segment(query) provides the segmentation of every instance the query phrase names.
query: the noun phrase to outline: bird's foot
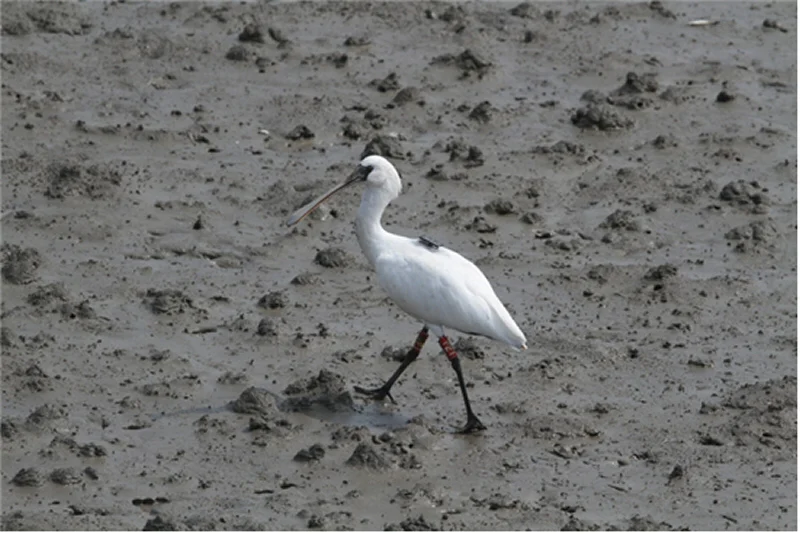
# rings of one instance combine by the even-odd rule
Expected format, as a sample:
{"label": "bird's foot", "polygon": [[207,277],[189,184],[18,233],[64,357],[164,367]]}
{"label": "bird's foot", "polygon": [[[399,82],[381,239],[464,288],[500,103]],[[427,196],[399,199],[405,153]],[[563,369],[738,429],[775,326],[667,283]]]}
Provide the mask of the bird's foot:
{"label": "bird's foot", "polygon": [[462,434],[467,434],[484,430],[487,428],[474,414],[469,414],[467,424],[462,428],[457,431],[457,433]]}
{"label": "bird's foot", "polygon": [[358,394],[364,395],[374,400],[381,401],[388,397],[393,404],[397,404],[391,395],[390,390],[391,389],[385,386],[386,385],[376,388],[364,388],[360,386],[355,386],[354,389]]}

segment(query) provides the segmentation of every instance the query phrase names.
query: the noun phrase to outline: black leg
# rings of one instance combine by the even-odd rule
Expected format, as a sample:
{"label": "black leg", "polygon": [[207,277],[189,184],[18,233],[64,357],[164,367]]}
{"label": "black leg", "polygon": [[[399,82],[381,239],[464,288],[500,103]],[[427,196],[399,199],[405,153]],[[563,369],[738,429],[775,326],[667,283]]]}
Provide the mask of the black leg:
{"label": "black leg", "polygon": [[428,328],[423,328],[418,335],[414,344],[407,354],[400,366],[386,382],[381,386],[377,388],[365,388],[358,386],[354,388],[357,393],[365,395],[377,400],[382,400],[387,397],[394,403],[396,403],[390,393],[390,389],[410,364],[413,363],[420,353],[423,346],[428,336]]}
{"label": "black leg", "polygon": [[466,425],[458,431],[461,433],[469,433],[486,429],[485,425],[482,424],[472,410],[469,399],[459,359],[457,354],[447,338],[443,336],[439,338],[439,343],[444,351],[457,375],[459,384],[465,404],[468,418]]}

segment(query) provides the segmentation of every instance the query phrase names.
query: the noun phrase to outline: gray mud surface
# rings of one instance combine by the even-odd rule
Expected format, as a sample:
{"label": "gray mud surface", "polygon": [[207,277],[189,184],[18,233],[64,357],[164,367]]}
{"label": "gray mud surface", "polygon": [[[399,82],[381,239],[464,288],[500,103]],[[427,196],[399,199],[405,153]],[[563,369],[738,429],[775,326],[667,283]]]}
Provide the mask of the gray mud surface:
{"label": "gray mud surface", "polygon": [[[2,2],[2,528],[7,529],[785,529],[797,529],[796,280],[796,5],[790,2],[622,3],[246,3],[86,2],[67,4]],[[454,374],[433,340],[393,391],[398,405],[373,403],[354,394],[353,385],[376,386],[389,376],[420,326],[388,302],[357,246],[352,225],[360,192],[351,188],[293,230],[282,224],[291,211],[345,177],[363,153],[392,157],[403,176],[405,191],[385,215],[389,230],[446,244],[479,264],[528,337],[530,349],[520,354],[496,342],[455,334],[476,411],[489,428],[480,435],[455,435],[465,416]]]}

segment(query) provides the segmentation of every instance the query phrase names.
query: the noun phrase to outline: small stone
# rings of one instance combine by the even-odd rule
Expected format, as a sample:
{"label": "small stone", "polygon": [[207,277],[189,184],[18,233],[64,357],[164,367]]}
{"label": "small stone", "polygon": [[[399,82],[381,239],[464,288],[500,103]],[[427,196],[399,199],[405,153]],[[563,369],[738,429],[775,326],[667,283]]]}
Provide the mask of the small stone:
{"label": "small stone", "polygon": [[482,79],[485,74],[491,69],[492,64],[477,53],[470,49],[465,49],[462,53],[457,56],[448,53],[436,57],[430,62],[433,64],[454,64],[460,69],[464,78],[471,76],[473,72],[477,74],[478,78]]}
{"label": "small stone", "polygon": [[407,87],[402,89],[397,93],[392,101],[395,105],[401,106],[413,101],[418,101],[420,96],[418,88],[413,87]]}
{"label": "small stone", "polygon": [[344,68],[349,60],[349,56],[345,53],[340,53],[336,52],[326,56],[326,60],[331,63],[337,68]]}
{"label": "small stone", "polygon": [[325,522],[324,518],[314,514],[307,520],[307,525],[309,529],[316,529],[325,527]]}
{"label": "small stone", "polygon": [[188,527],[183,523],[158,513],[155,517],[148,519],[143,528],[144,531],[177,531],[188,530]]}
{"label": "small stone", "polygon": [[727,103],[732,101],[735,99],[735,95],[726,91],[722,91],[717,95],[716,100],[716,102],[721,103]]}
{"label": "small stone", "polygon": [[217,383],[227,385],[239,384],[244,383],[248,381],[248,374],[243,372],[235,373],[231,371],[227,371],[222,375],[217,378]]}
{"label": "small stone", "polygon": [[275,41],[279,44],[279,48],[284,48],[289,45],[291,41],[288,39],[280,29],[273,27],[268,27],[268,35]]}
{"label": "small stone", "polygon": [[294,277],[289,284],[302,286],[307,285],[311,285],[315,284],[319,281],[317,277],[310,273],[301,273]]}
{"label": "small stone", "polygon": [[664,264],[659,266],[652,268],[645,274],[644,279],[652,281],[662,281],[666,279],[675,276],[679,270],[674,265],[668,264]]}
{"label": "small stone", "polygon": [[531,11],[533,6],[528,2],[522,2],[511,9],[510,12],[511,15],[522,18],[526,18],[531,15]]}
{"label": "small stone", "polygon": [[699,441],[701,445],[710,446],[723,446],[725,442],[709,434],[705,434],[700,436]]}
{"label": "small stone", "polygon": [[78,455],[84,457],[100,457],[107,456],[107,450],[102,445],[98,445],[94,443],[87,443],[89,444],[79,445],[77,451]]}
{"label": "small stone", "polygon": [[400,522],[400,524],[390,524],[385,526],[384,530],[391,531],[429,531],[427,532],[438,530],[434,525],[430,523],[421,514],[416,517],[410,517]]}
{"label": "small stone", "polygon": [[369,85],[374,87],[380,92],[386,92],[393,91],[399,89],[399,82],[397,74],[394,72],[392,72],[383,79],[376,79],[372,81]]}
{"label": "small stone", "polygon": [[310,139],[315,137],[315,135],[307,126],[303,125],[298,125],[286,135],[287,139],[291,140]]}
{"label": "small stone", "polygon": [[776,29],[784,33],[788,33],[788,29],[780,25],[777,20],[771,19],[765,19],[762,24],[763,27],[767,29]]}
{"label": "small stone", "polygon": [[664,149],[670,147],[675,147],[679,144],[676,137],[671,134],[657,136],[652,142],[653,146],[658,149]]}
{"label": "small stone", "polygon": [[362,46],[366,46],[372,43],[368,38],[363,36],[359,37],[348,36],[344,42],[344,46],[353,47]]}
{"label": "small stone", "polygon": [[600,228],[619,229],[630,231],[640,231],[640,224],[635,220],[633,212],[629,210],[618,209],[607,217],[604,222],[600,224]]}
{"label": "small stone", "polygon": [[437,164],[426,173],[426,178],[436,181],[445,181],[449,180],[449,176],[447,174],[444,170],[444,166],[441,164]]}
{"label": "small stone", "polygon": [[541,145],[534,147],[533,152],[539,154],[569,154],[577,156],[581,156],[585,154],[585,148],[583,145],[563,140],[560,140],[550,146],[545,145]]}
{"label": "small stone", "polygon": [[494,213],[498,215],[506,215],[514,213],[514,207],[512,201],[500,199],[496,199],[491,201],[484,206],[484,210],[488,213]]}
{"label": "small stone", "polygon": [[273,337],[278,335],[278,330],[277,326],[274,321],[268,318],[264,318],[258,323],[256,332],[260,336],[268,336]]}
{"label": "small stone", "polygon": [[597,90],[592,89],[585,91],[581,96],[579,100],[587,102],[591,104],[602,104],[607,102],[608,98],[606,94]]}
{"label": "small stone", "polygon": [[391,361],[401,362],[405,360],[408,350],[403,348],[397,348],[390,346],[386,346],[381,352],[381,356]]}
{"label": "small stone", "polygon": [[347,138],[353,140],[357,140],[362,138],[364,134],[364,129],[358,124],[354,122],[348,122],[345,126],[342,132],[342,135]]}
{"label": "small stone", "polygon": [[491,119],[491,111],[492,107],[490,101],[483,101],[472,109],[469,115],[470,119],[483,123],[488,123]]}
{"label": "small stone", "polygon": [[185,295],[179,290],[170,289],[158,290],[151,288],[148,289],[144,300],[148,304],[153,313],[170,315],[182,313],[188,308],[193,307],[192,300]]}
{"label": "small stone", "polygon": [[302,449],[294,456],[293,460],[299,462],[309,462],[318,461],[322,459],[325,455],[325,451],[324,447],[320,444],[316,444],[308,449]]}
{"label": "small stone", "polygon": [[244,42],[250,42],[259,43],[263,44],[265,42],[264,38],[263,33],[259,25],[255,23],[247,24],[238,37],[239,41]]}
{"label": "small stone", "polygon": [[11,441],[21,434],[21,430],[20,426],[17,422],[12,419],[8,418],[3,418],[0,422],[0,436],[8,442]]}
{"label": "small stone", "polygon": [[225,56],[228,60],[240,62],[249,60],[250,53],[247,48],[242,45],[233,45],[228,51]]}
{"label": "small stone", "polygon": [[252,417],[249,419],[248,428],[249,431],[271,431],[273,428],[273,424],[267,419],[263,416],[260,415],[256,417]]}
{"label": "small stone", "polygon": [[676,479],[681,478],[682,478],[684,474],[684,470],[682,466],[678,464],[676,464],[673,469],[670,473],[668,477],[668,481],[671,482]]}
{"label": "small stone", "polygon": [[531,224],[532,225],[536,224],[540,224],[545,220],[542,216],[535,212],[527,212],[521,216],[521,221],[527,224]]}
{"label": "small stone", "polygon": [[651,73],[640,75],[634,72],[629,72],[626,76],[626,81],[622,86],[611,93],[612,96],[617,96],[633,94],[638,94],[646,92],[656,92],[658,89],[658,84],[655,78],[657,76]]}
{"label": "small stone", "polygon": [[78,304],[77,306],[71,303],[65,303],[60,306],[59,310],[62,316],[69,319],[73,319],[77,318],[84,319],[96,319],[97,317],[96,313],[89,303],[89,302],[85,300]]}
{"label": "small stone", "polygon": [[490,223],[482,216],[476,216],[473,221],[467,224],[465,228],[468,230],[473,230],[479,233],[493,233],[497,230],[497,226]]}
{"label": "small stone", "polygon": [[318,252],[315,257],[315,263],[327,268],[339,268],[344,267],[350,264],[350,259],[348,254],[341,248],[331,247],[332,248],[325,249]]}
{"label": "small stone", "polygon": [[91,467],[86,467],[83,472],[85,476],[89,479],[94,481],[99,479],[99,476],[95,468]]}
{"label": "small stone", "polygon": [[262,308],[269,309],[277,309],[286,307],[288,304],[288,300],[284,293],[279,291],[271,292],[265,295],[260,298],[257,305]]}

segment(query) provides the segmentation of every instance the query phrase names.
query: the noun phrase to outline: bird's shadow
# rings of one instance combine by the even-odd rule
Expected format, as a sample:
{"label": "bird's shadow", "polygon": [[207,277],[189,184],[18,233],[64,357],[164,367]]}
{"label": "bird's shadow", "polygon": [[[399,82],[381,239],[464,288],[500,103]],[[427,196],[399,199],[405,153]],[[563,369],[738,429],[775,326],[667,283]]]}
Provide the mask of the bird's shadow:
{"label": "bird's shadow", "polygon": [[[333,398],[322,396],[298,399],[295,397],[282,395],[263,387],[255,387],[254,390],[271,396],[274,400],[276,409],[284,413],[298,413],[319,421],[354,427],[364,426],[379,429],[392,430],[406,426],[409,418],[401,413],[386,410],[379,402],[370,402],[363,404],[355,404],[348,391],[343,397]],[[169,417],[175,417],[185,415],[208,415],[229,412],[234,412],[235,399],[221,405],[192,408],[154,414],[150,416],[153,422]]]}

